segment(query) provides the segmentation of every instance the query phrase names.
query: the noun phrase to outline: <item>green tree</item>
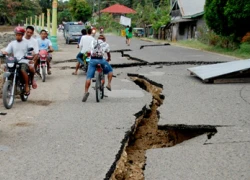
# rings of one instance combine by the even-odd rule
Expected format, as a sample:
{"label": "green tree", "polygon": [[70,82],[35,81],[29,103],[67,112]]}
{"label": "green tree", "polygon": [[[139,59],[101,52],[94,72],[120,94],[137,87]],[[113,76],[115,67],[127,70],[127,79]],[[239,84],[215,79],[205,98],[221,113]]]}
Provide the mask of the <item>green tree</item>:
{"label": "green tree", "polygon": [[61,21],[67,21],[65,22],[73,20],[72,19],[72,18],[71,14],[69,10],[70,9],[66,9],[60,12],[58,12],[58,22],[59,24],[63,22]]}
{"label": "green tree", "polygon": [[216,34],[224,36],[232,36],[234,40],[238,40],[242,37],[248,32],[250,31],[250,24],[246,22],[250,22],[250,1],[248,0],[206,0],[205,9],[205,17],[207,24]]}
{"label": "green tree", "polygon": [[[132,19],[132,23],[135,24],[136,24],[136,26],[144,27],[149,24],[152,24],[153,22],[152,16],[151,16],[155,11],[155,9],[153,3],[149,1],[147,1],[148,3],[144,6],[140,3],[138,3],[135,9],[136,13],[137,14],[132,14],[127,16],[130,17]],[[146,12],[148,13],[145,13]]]}
{"label": "green tree", "polygon": [[155,10],[155,12],[151,14],[152,22],[153,22],[152,25],[153,29],[157,31],[161,26],[166,25],[169,23],[171,18],[170,17],[170,6],[168,1],[166,0],[162,0],[158,6]]}
{"label": "green tree", "polygon": [[52,0],[39,0],[39,3],[42,8],[42,12],[46,13],[45,14],[45,17],[47,17],[47,13],[44,12],[47,12],[47,9],[51,9],[52,7]]}
{"label": "green tree", "polygon": [[28,17],[32,16],[37,15],[40,13],[41,13],[41,8],[39,4],[38,0],[23,0],[22,2],[19,0],[7,0],[3,1],[1,0],[0,3],[0,14],[1,16],[6,18],[10,24],[14,25],[15,24],[22,23],[23,20]]}
{"label": "green tree", "polygon": [[59,2],[58,0],[58,9],[57,7],[58,13],[58,24],[62,23],[62,21],[70,21],[72,20],[72,16],[70,12],[69,2],[67,1],[60,0]]}
{"label": "green tree", "polygon": [[90,18],[92,14],[92,10],[89,4],[84,0],[70,0],[69,3],[69,5],[70,11],[74,19],[78,21],[80,20],[84,22],[85,22],[90,19]]}

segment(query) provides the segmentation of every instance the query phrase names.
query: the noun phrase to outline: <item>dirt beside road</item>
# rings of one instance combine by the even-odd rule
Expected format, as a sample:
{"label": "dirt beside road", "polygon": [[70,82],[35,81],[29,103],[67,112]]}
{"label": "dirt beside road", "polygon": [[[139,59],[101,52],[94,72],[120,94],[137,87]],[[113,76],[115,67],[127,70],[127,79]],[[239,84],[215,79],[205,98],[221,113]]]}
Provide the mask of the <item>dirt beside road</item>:
{"label": "dirt beside road", "polygon": [[[0,26],[0,50],[6,47],[8,43],[14,39],[13,33],[14,35],[13,31],[15,27],[13,26]],[[0,97],[2,96],[2,92],[3,80],[2,76],[3,70],[3,62],[4,62],[3,58],[0,58]]]}
{"label": "dirt beside road", "polygon": [[16,26],[0,26],[0,32],[6,32],[13,31],[15,27]]}

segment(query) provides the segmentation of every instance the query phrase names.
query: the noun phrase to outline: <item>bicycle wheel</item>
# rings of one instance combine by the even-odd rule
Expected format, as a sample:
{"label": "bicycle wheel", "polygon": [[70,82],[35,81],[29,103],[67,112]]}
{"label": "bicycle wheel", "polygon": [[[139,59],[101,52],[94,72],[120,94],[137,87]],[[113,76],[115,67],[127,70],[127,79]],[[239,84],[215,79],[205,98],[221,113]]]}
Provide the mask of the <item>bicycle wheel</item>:
{"label": "bicycle wheel", "polygon": [[100,89],[101,83],[100,73],[98,72],[96,72],[95,77],[96,82],[95,85],[96,97],[96,101],[99,102],[100,102],[101,97],[101,93]]}
{"label": "bicycle wheel", "polygon": [[104,83],[101,82],[105,80],[103,79],[105,78],[103,72],[101,75],[101,79],[100,77],[101,81],[100,89],[101,93],[101,99],[105,98],[104,97]]}

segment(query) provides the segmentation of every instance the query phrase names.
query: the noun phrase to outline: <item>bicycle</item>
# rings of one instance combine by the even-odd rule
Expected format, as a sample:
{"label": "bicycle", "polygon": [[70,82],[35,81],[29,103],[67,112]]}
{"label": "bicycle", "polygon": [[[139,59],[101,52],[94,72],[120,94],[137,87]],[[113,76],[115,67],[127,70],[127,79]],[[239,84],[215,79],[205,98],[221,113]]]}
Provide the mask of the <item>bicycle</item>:
{"label": "bicycle", "polygon": [[99,64],[96,66],[95,79],[92,81],[95,82],[96,99],[97,102],[99,102],[101,101],[99,100],[104,98],[104,89],[105,77],[103,71],[103,70],[100,64]]}

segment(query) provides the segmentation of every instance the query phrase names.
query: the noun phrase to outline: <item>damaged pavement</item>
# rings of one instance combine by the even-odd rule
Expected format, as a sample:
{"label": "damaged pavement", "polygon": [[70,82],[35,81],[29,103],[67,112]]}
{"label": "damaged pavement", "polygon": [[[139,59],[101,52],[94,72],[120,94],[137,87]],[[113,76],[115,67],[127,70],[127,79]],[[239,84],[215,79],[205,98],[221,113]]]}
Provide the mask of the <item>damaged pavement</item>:
{"label": "damaged pavement", "polygon": [[[129,179],[155,179],[159,180],[172,179],[216,179],[250,179],[250,153],[250,105],[250,84],[204,84],[197,78],[190,75],[186,68],[197,66],[201,64],[212,64],[236,60],[234,58],[201,51],[168,45],[164,46],[155,46],[155,43],[132,39],[132,46],[125,46],[125,38],[107,35],[107,40],[113,50],[111,63],[114,68],[114,76],[111,93],[105,90],[106,99],[96,104],[93,88],[86,103],[81,102],[85,77],[84,73],[80,72],[78,76],[71,76],[75,64],[74,59],[78,51],[75,45],[65,45],[63,39],[59,39],[61,51],[57,52],[53,55],[53,75],[49,77],[46,85],[38,81],[41,89],[46,88],[52,80],[55,84],[56,90],[51,92],[55,95],[50,95],[44,99],[53,102],[34,115],[33,120],[14,118],[23,104],[17,103],[14,109],[1,119],[0,136],[0,179],[110,179],[114,180]],[[30,126],[13,128],[13,124],[19,122],[31,122]],[[30,97],[32,102],[41,101],[42,95]]]}

